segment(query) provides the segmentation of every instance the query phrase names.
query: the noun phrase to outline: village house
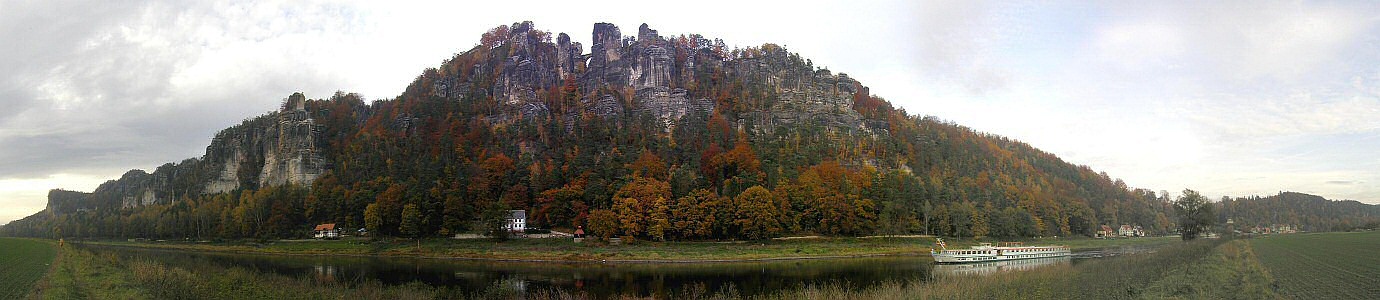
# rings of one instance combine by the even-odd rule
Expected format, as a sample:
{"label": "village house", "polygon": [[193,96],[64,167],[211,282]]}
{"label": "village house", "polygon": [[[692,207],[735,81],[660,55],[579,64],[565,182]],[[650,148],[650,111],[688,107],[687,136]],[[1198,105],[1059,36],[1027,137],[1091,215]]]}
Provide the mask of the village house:
{"label": "village house", "polygon": [[1139,226],[1121,225],[1117,232],[1118,235],[1125,237],[1141,237],[1145,236],[1143,229]]}
{"label": "village house", "polygon": [[1116,233],[1112,228],[1107,225],[1100,225],[1100,229],[1096,233],[1096,238],[1108,238],[1113,237]]}
{"label": "village house", "polygon": [[327,224],[320,224],[315,227],[314,232],[314,238],[321,239],[335,239],[340,237],[339,232],[334,223]]}
{"label": "village house", "polygon": [[1279,234],[1285,234],[1296,233],[1297,231],[1293,226],[1286,224],[1275,224],[1273,227],[1273,231]]}
{"label": "village house", "polygon": [[510,210],[508,219],[507,217],[507,222],[504,226],[504,229],[508,230],[509,232],[520,233],[524,232],[526,228],[526,214],[525,210]]}

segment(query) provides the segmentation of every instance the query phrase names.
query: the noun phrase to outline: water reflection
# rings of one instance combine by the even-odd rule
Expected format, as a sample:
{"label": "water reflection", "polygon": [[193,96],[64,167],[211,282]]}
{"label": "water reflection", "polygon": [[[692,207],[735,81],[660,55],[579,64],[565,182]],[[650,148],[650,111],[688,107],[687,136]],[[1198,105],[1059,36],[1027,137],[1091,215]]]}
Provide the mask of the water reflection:
{"label": "water reflection", "polygon": [[943,264],[935,265],[933,271],[934,276],[939,277],[964,276],[982,276],[995,274],[1001,272],[1027,271],[1039,268],[1061,265],[1070,265],[1072,261],[1072,257],[1064,256],[1066,257],[1058,257],[1027,259],[963,264]]}
{"label": "water reflection", "polygon": [[321,264],[317,264],[312,266],[312,271],[316,271],[315,274],[316,281],[329,282],[336,282],[339,280],[335,278],[335,272],[339,272],[339,267],[335,267],[335,265]]}
{"label": "water reflection", "polygon": [[173,266],[190,267],[207,265],[243,268],[258,272],[344,283],[352,285],[368,282],[396,285],[417,282],[427,285],[462,291],[475,292],[499,288],[522,294],[531,291],[555,289],[575,294],[583,292],[595,298],[627,296],[664,298],[677,296],[688,290],[713,292],[731,288],[743,296],[755,296],[808,285],[838,284],[854,288],[866,288],[887,282],[930,281],[949,276],[983,275],[1011,271],[1023,271],[1052,266],[1075,264],[1085,259],[1151,251],[1152,247],[1123,247],[1077,251],[1070,257],[956,265],[935,265],[929,256],[882,257],[784,261],[678,264],[512,262],[382,257],[316,256],[297,256],[196,252],[107,246],[84,246],[93,250],[124,257],[153,260]]}
{"label": "water reflection", "polygon": [[604,298],[624,296],[667,298],[692,290],[714,292],[730,288],[744,296],[762,295],[785,289],[794,289],[805,285],[838,284],[856,288],[864,288],[890,281],[931,280],[932,260],[927,256],[886,257],[785,261],[675,264],[510,262],[409,258],[318,256],[294,256],[195,252],[90,245],[89,248],[123,257],[153,260],[173,266],[202,266],[211,265],[243,268],[259,272],[354,284],[376,281],[388,286],[415,282],[462,291],[475,292],[498,288],[521,294],[533,291],[556,289],[574,294],[583,292],[595,298]]}
{"label": "water reflection", "polygon": [[1122,246],[1088,249],[1074,252],[1072,257],[1079,259],[1101,258],[1132,254],[1151,253],[1161,245],[1131,245],[1127,246]]}

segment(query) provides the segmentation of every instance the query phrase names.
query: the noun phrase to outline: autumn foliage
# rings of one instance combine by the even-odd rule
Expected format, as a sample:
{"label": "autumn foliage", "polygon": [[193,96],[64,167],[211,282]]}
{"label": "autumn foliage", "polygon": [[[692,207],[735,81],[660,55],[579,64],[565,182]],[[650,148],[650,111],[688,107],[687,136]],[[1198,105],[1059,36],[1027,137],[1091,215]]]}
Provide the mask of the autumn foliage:
{"label": "autumn foliage", "polygon": [[[303,237],[313,224],[336,223],[343,228],[366,228],[377,236],[435,237],[488,231],[493,219],[507,209],[527,210],[530,227],[569,230],[581,225],[598,238],[627,237],[642,240],[758,239],[801,234],[839,235],[930,234],[949,236],[1045,236],[1090,235],[1098,224],[1138,224],[1157,234],[1172,230],[1167,198],[1147,190],[1128,188],[1124,183],[1015,140],[980,132],[932,117],[909,115],[854,81],[833,77],[822,97],[852,106],[831,112],[857,121],[858,126],[844,127],[805,119],[788,125],[753,122],[775,112],[784,85],[769,76],[830,73],[775,44],[736,50],[696,35],[672,39],[672,86],[683,90],[689,99],[703,99],[713,107],[689,111],[668,123],[640,112],[638,90],[570,76],[529,74],[534,88],[523,95],[545,110],[527,110],[496,95],[518,64],[553,64],[558,56],[547,32],[514,33],[529,24],[516,24],[485,31],[477,45],[420,74],[398,97],[366,103],[359,95],[340,93],[326,99],[305,100],[308,115],[318,126],[319,149],[330,168],[309,186],[262,187],[247,179],[238,191],[205,195],[193,179],[176,182],[177,201],[138,208],[100,207],[94,210],[40,216],[4,228],[11,234],[50,235],[54,227],[69,235],[98,237],[233,238]],[[594,111],[595,105],[610,98],[625,109]],[[220,176],[217,169],[183,171],[184,176]],[[244,167],[239,178],[250,178],[260,170]],[[246,122],[246,126],[276,120],[264,117]]]}

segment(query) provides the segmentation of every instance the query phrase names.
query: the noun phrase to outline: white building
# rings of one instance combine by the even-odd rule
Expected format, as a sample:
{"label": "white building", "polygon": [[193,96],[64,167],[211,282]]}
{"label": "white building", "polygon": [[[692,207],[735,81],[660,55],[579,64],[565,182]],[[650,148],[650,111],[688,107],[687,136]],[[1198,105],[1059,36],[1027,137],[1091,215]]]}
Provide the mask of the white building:
{"label": "white building", "polygon": [[509,212],[510,214],[504,227],[504,228],[510,232],[514,232],[519,233],[524,232],[526,228],[526,215],[525,210],[510,210]]}
{"label": "white building", "polygon": [[317,225],[314,229],[314,233],[313,237],[320,239],[335,239],[340,237],[339,232],[336,227],[337,224],[332,223],[328,224],[321,224]]}

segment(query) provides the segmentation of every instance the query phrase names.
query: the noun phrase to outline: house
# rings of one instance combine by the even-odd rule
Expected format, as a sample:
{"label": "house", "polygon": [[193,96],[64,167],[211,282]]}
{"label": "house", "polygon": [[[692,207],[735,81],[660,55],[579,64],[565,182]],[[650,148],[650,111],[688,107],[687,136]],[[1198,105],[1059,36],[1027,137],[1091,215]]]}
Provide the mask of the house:
{"label": "house", "polygon": [[323,239],[335,239],[340,237],[339,232],[334,223],[327,224],[320,224],[315,227],[314,232],[314,238]]}
{"label": "house", "polygon": [[1100,225],[1100,229],[1096,232],[1096,237],[1101,238],[1108,238],[1113,237],[1116,233],[1112,228],[1107,225]]}
{"label": "house", "polygon": [[1275,224],[1272,229],[1273,232],[1280,234],[1285,234],[1296,233],[1297,231],[1293,226],[1285,224]]}
{"label": "house", "polygon": [[1138,237],[1142,237],[1146,236],[1145,232],[1141,226],[1137,225],[1136,224],[1133,229],[1134,236]]}
{"label": "house", "polygon": [[1135,228],[1129,225],[1121,225],[1119,229],[1118,230],[1118,234],[1121,236],[1126,237],[1130,237],[1135,236]]}
{"label": "house", "polygon": [[526,215],[525,210],[509,210],[509,216],[505,225],[504,224],[504,228],[510,232],[514,232],[519,233],[524,232],[526,228]]}

